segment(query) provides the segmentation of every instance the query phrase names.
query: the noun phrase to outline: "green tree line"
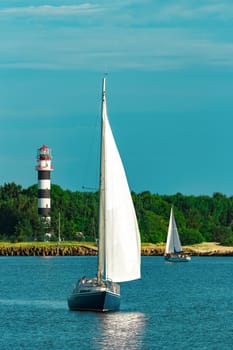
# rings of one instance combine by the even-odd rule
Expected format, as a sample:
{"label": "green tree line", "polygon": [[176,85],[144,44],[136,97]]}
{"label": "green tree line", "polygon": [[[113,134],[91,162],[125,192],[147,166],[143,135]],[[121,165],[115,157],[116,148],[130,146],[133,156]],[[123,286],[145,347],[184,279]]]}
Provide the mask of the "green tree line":
{"label": "green tree line", "polygon": [[[47,228],[37,211],[37,184],[25,189],[14,183],[7,183],[0,187],[0,241],[6,241],[17,242],[38,240],[43,241],[46,233],[49,229],[53,240],[58,240],[58,219],[60,215],[60,227],[61,237],[65,240],[77,240],[96,241],[98,228],[98,192],[87,192],[63,190],[60,186],[53,184],[51,188],[51,227]],[[138,194],[132,193],[140,230],[142,242],[160,243],[166,241],[167,231],[171,206],[173,206],[180,237],[183,245],[198,243],[205,241],[214,241],[229,245],[233,244],[233,196],[228,197],[220,193],[215,193],[211,196],[203,195],[197,196],[180,194],[168,195],[151,194],[148,190]]]}

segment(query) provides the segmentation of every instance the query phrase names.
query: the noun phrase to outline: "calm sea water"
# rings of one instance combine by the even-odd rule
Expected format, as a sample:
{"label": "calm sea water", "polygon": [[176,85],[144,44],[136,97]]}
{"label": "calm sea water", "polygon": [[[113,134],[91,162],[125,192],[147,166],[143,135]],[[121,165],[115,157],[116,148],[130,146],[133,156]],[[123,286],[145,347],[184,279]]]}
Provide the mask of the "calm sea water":
{"label": "calm sea water", "polygon": [[113,313],[70,312],[67,306],[67,296],[76,280],[82,275],[93,276],[96,270],[96,257],[55,257],[51,258],[29,257],[0,257],[0,349],[38,349],[67,349],[71,350],[76,349],[174,349],[214,349],[218,350],[233,349],[233,257],[193,257],[191,262],[176,264],[166,263],[162,257],[142,257],[142,280],[121,284],[121,311]]}

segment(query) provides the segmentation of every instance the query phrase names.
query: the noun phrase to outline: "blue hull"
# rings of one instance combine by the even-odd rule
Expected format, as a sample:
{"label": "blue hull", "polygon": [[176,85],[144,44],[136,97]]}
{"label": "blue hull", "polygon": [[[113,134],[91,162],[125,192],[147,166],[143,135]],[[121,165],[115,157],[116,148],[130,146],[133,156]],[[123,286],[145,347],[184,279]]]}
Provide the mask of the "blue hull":
{"label": "blue hull", "polygon": [[70,310],[75,311],[97,311],[101,312],[106,311],[115,311],[119,310],[120,306],[120,295],[109,291],[95,291],[97,292],[92,291],[94,292],[74,293],[68,298],[68,305]]}

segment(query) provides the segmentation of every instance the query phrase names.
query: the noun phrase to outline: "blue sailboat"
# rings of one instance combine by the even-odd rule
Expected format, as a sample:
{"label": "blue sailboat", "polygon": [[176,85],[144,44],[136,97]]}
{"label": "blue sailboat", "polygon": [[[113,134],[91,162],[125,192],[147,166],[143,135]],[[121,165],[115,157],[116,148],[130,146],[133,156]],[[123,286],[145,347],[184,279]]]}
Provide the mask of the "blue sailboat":
{"label": "blue sailboat", "polygon": [[138,279],[140,278],[141,249],[140,236],[135,211],[123,165],[112,133],[107,114],[106,97],[106,78],[104,77],[102,83],[101,134],[101,149],[99,201],[98,255],[97,275],[93,278],[84,277],[79,280],[71,294],[68,298],[68,305],[70,310],[91,311],[115,311],[120,309],[120,287],[119,282],[123,282]]}

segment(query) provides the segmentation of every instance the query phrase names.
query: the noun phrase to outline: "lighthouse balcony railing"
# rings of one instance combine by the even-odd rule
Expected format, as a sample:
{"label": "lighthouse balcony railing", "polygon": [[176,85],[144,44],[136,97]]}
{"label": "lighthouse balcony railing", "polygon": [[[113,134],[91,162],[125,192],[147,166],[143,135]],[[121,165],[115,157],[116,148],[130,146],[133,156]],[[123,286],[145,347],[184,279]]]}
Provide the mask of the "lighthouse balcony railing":
{"label": "lighthouse balcony railing", "polygon": [[54,170],[54,167],[50,165],[49,167],[49,165],[41,166],[39,165],[34,168],[37,170],[43,170],[47,169],[50,170]]}

